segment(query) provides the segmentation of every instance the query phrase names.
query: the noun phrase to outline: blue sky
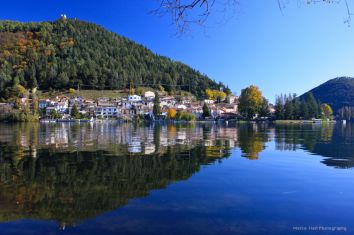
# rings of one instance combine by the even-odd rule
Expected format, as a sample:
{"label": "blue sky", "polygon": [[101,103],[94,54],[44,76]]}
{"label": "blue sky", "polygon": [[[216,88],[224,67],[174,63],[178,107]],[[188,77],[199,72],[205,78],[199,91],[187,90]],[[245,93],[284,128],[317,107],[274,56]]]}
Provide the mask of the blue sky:
{"label": "blue sky", "polygon": [[[2,1],[0,18],[23,21],[37,21],[56,20],[63,12],[71,18],[75,17],[95,23],[144,45],[157,53],[185,63],[206,74],[213,79],[227,83],[232,90],[239,94],[240,90],[251,84],[258,85],[268,99],[273,102],[276,94],[290,92],[300,94],[332,78],[339,76],[354,76],[354,28],[343,23],[347,16],[345,4],[331,4],[299,5],[296,0],[290,2],[282,12],[278,9],[277,0],[260,1],[256,0],[240,0],[241,4],[233,18],[225,22],[219,23],[223,15],[217,11],[210,17],[205,27],[193,27],[191,33],[180,37],[175,36],[176,29],[171,25],[170,16],[158,17],[148,13],[157,7],[157,0],[89,0],[52,0],[48,1],[38,0],[19,0],[15,1]],[[348,1],[351,7],[354,13],[354,1]]]}

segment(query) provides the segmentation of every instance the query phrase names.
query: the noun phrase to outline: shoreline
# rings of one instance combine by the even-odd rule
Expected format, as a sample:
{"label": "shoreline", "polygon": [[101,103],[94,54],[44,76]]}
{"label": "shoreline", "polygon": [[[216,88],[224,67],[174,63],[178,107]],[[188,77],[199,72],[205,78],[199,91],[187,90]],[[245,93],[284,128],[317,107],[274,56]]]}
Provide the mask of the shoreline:
{"label": "shoreline", "polygon": [[41,119],[43,120],[23,121],[16,121],[0,120],[0,123],[23,123],[27,122],[50,123],[102,123],[106,122],[129,123],[152,123],[169,124],[192,123],[211,124],[209,123],[220,124],[249,124],[262,123],[283,124],[331,124],[340,123],[344,120],[331,120],[327,121],[321,120],[256,120],[252,121],[242,120],[204,120],[186,121],[182,120],[178,121],[174,120],[163,120],[147,121],[143,120],[139,121],[132,120],[112,119]]}

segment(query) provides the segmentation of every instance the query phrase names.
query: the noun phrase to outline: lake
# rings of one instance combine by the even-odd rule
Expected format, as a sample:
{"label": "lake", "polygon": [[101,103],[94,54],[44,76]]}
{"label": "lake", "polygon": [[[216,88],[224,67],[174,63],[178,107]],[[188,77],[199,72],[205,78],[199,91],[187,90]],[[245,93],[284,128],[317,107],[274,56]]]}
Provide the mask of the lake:
{"label": "lake", "polygon": [[210,124],[168,125],[153,125],[147,126],[106,122],[81,124],[68,123],[50,124],[0,124],[0,234],[204,234],[354,234],[354,124],[295,124],[291,125],[247,124],[222,125]]}

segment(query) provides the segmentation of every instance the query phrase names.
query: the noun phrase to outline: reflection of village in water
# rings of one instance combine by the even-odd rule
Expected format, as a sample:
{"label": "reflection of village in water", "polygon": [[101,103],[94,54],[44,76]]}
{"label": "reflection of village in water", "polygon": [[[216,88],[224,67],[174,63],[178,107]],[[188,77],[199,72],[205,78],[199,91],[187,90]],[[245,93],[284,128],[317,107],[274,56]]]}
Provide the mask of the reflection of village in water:
{"label": "reflection of village in water", "polygon": [[[275,141],[275,150],[284,151],[293,151],[301,149],[327,157],[334,158],[338,161],[343,160],[346,168],[353,157],[354,147],[354,126],[349,124],[345,126],[341,125],[273,125],[265,124],[217,125],[212,123],[206,124],[156,125],[133,125],[129,123],[103,122],[105,123],[89,123],[83,124],[67,123],[47,124],[1,125],[1,131],[0,142],[18,146],[29,150],[30,155],[35,157],[37,150],[49,148],[56,152],[77,151],[92,151],[103,150],[118,156],[141,154],[147,155],[166,152],[169,147],[182,146],[186,149],[201,145],[209,148],[220,147],[227,149],[240,148],[242,156],[253,160],[259,158],[259,154],[266,148],[266,142]],[[342,141],[338,146],[338,139]]]}
{"label": "reflection of village in water", "polygon": [[93,123],[82,124],[68,123],[46,124],[40,124],[12,126],[6,126],[2,127],[2,133],[0,137],[0,142],[7,142],[11,144],[15,144],[24,148],[29,148],[33,153],[38,148],[52,148],[56,151],[70,151],[105,150],[119,155],[125,153],[140,154],[144,154],[148,155],[156,152],[160,152],[170,146],[180,145],[189,146],[193,146],[202,142],[204,146],[215,146],[217,141],[223,146],[231,148],[237,146],[237,129],[233,128],[221,128],[214,125],[208,126],[184,126],[166,125],[136,126],[129,124],[118,124],[107,122],[91,124]]}

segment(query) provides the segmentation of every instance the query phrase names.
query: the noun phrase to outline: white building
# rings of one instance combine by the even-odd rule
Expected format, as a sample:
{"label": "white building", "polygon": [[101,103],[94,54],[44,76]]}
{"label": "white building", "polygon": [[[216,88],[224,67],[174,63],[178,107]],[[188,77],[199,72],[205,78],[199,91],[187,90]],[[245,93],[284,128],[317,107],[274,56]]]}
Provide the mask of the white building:
{"label": "white building", "polygon": [[216,102],[214,100],[206,99],[205,98],[204,103],[209,104],[213,104]]}
{"label": "white building", "polygon": [[53,107],[54,107],[55,110],[59,113],[64,114],[68,112],[68,102],[66,99],[65,101],[57,102],[55,102]]}
{"label": "white building", "polygon": [[97,106],[95,110],[95,114],[97,118],[117,118],[118,116],[118,108],[113,106]]}
{"label": "white building", "polygon": [[41,99],[40,101],[39,99],[38,105],[40,109],[44,109],[50,106],[54,105],[54,102],[52,102],[48,99]]}
{"label": "white building", "polygon": [[155,97],[155,93],[151,91],[147,91],[144,93],[144,97],[147,99],[154,99]]}
{"label": "white building", "polygon": [[128,101],[131,102],[140,102],[142,100],[141,97],[142,96],[134,95],[129,95],[128,97]]}

